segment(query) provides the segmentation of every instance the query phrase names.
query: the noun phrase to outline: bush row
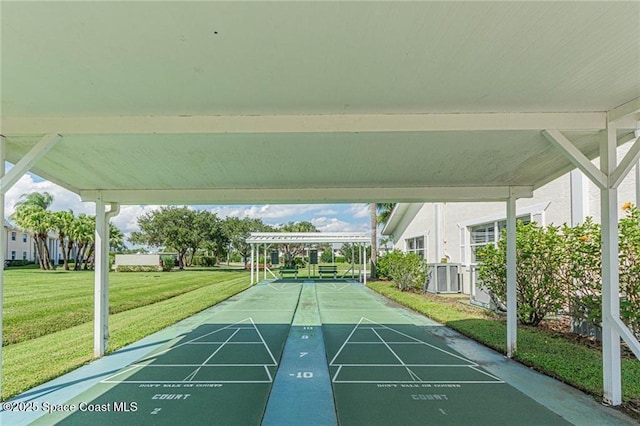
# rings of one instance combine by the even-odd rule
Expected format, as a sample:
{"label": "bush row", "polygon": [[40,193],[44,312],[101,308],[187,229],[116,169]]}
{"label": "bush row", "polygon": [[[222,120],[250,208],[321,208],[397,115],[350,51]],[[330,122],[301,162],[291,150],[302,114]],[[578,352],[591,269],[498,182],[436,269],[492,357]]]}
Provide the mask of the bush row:
{"label": "bush row", "polygon": [[162,271],[162,266],[140,265],[118,265],[116,268],[116,272],[158,272]]}
{"label": "bush row", "polygon": [[[517,285],[518,318],[521,323],[535,326],[547,315],[565,311],[574,318],[587,321],[598,327],[602,323],[601,227],[590,218],[577,227],[540,226],[535,223],[526,224],[518,223],[516,231]],[[640,210],[630,202],[622,206],[626,216],[619,221],[619,274],[621,302],[621,318],[636,335],[640,335]],[[497,306],[504,305],[506,298],[506,234],[504,230],[497,246],[489,245],[477,251],[481,264],[477,273],[480,284],[490,295]]]}

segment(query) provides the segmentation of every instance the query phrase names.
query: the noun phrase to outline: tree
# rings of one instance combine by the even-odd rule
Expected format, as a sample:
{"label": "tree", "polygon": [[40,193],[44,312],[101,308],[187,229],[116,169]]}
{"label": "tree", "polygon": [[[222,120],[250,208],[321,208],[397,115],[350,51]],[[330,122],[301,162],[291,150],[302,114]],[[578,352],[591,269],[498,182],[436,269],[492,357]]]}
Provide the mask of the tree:
{"label": "tree", "polygon": [[123,232],[113,224],[109,223],[109,245],[111,250],[118,252],[126,249],[125,240]]}
{"label": "tree", "polygon": [[378,225],[383,225],[387,223],[395,206],[395,203],[369,203],[370,214],[371,236],[371,255],[370,259],[371,265],[371,280],[376,279],[377,275],[378,234]]}
{"label": "tree", "polygon": [[246,241],[251,232],[271,232],[273,228],[263,223],[261,219],[257,218],[246,218],[228,217],[223,224],[223,230],[225,237],[228,241],[228,251],[234,251],[241,256],[245,265],[247,265],[251,250],[251,246]]}
{"label": "tree", "polygon": [[[296,257],[303,254],[305,246],[303,244],[287,243],[281,245],[283,253],[286,267],[293,265]],[[315,226],[311,222],[305,221],[298,222],[290,222],[280,228],[281,232],[297,232],[302,233],[319,232]]]}
{"label": "tree", "polygon": [[191,239],[191,231],[196,213],[186,207],[172,207],[162,207],[158,210],[149,212],[138,218],[138,223],[140,231],[132,233],[129,239],[132,243],[144,244],[155,247],[163,247],[168,250],[174,250],[178,252],[178,258],[181,270],[183,269],[185,261],[185,256],[189,248],[193,246]]}
{"label": "tree", "polygon": [[383,225],[383,226],[387,224],[395,207],[397,203],[380,203],[376,205],[378,215],[377,220],[379,225]]}
{"label": "tree", "polygon": [[87,261],[91,254],[92,250],[91,248],[95,240],[95,217],[82,213],[77,217],[72,226],[70,235],[75,245],[76,253],[74,263],[74,270],[77,271],[81,269],[84,263],[87,270]]}
{"label": "tree", "polygon": [[46,192],[43,193],[33,192],[26,194],[22,194],[19,202],[15,204],[16,209],[11,218],[19,227],[32,233],[35,241],[35,249],[41,269],[49,270],[54,268],[51,262],[47,241],[49,232],[54,228],[52,213],[48,210],[53,200],[53,196]]}
{"label": "tree", "polygon": [[63,264],[65,270],[69,270],[69,253],[68,249],[69,245],[74,246],[70,236],[75,218],[72,210],[65,211],[53,212],[53,225],[58,235],[60,249],[63,255]]}

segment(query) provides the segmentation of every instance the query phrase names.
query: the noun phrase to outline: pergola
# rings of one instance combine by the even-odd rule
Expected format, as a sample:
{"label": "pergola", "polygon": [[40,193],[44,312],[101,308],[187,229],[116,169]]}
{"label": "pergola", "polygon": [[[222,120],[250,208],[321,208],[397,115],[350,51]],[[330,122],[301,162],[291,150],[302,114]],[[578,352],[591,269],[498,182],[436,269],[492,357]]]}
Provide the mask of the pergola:
{"label": "pergola", "polygon": [[[16,164],[7,174],[0,170],[0,213],[4,214],[4,194],[29,169],[97,204],[94,354],[103,355],[108,342],[107,222],[123,204],[177,204],[362,202],[505,201],[508,219],[508,354],[516,351],[515,208],[517,198],[530,197],[533,190],[578,166],[600,189],[603,232],[603,338],[605,402],[621,404],[620,337],[640,356],[640,344],[620,320],[617,257],[617,186],[640,158],[640,143],[637,138],[640,116],[640,2],[314,2],[222,2],[218,1],[130,2],[1,2],[2,119],[0,157]],[[635,140],[623,161],[616,160],[616,146]],[[600,156],[599,168],[590,161]]]}
{"label": "pergola", "polygon": [[264,279],[267,280],[267,248],[272,245],[293,244],[313,245],[322,244],[356,244],[360,247],[359,260],[359,264],[364,265],[364,271],[359,271],[359,276],[362,276],[365,285],[367,272],[366,265],[367,261],[366,254],[366,250],[362,250],[362,247],[367,245],[371,240],[367,237],[365,233],[357,232],[300,232],[296,233],[292,232],[252,232],[246,242],[251,244],[251,285],[259,280],[259,270],[258,265],[255,259],[259,258],[260,245],[264,248]]}

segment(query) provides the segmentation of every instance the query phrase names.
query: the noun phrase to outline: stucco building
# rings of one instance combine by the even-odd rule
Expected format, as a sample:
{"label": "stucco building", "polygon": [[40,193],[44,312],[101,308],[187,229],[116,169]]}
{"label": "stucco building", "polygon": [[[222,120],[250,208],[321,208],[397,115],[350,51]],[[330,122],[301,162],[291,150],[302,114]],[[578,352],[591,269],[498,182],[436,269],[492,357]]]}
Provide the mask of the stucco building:
{"label": "stucco building", "polygon": [[[506,203],[450,203],[398,204],[382,232],[383,237],[391,239],[394,249],[421,254],[431,265],[444,262],[458,265],[458,285],[455,289],[471,295],[473,301],[483,304],[488,302],[488,297],[475,286],[476,250],[484,245],[497,242],[501,231],[506,225]],[[542,225],[578,224],[590,215],[598,223],[600,219],[599,189],[579,171],[575,170],[558,178],[535,191],[533,197],[517,200],[516,216],[524,222],[534,221]],[[628,201],[638,204],[639,194],[638,171],[628,176],[619,188],[618,202],[620,206]],[[617,153],[620,160],[628,150],[630,144],[620,146]]]}

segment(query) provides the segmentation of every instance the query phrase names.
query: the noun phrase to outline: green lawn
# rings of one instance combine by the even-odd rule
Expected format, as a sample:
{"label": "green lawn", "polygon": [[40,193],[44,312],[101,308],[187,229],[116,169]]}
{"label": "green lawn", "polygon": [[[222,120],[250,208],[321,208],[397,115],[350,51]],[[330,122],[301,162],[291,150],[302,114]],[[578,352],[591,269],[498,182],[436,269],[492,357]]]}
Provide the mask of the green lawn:
{"label": "green lawn", "polygon": [[[37,270],[16,270],[5,271],[5,333],[10,333],[12,343],[3,346],[3,376],[2,399],[8,398],[78,367],[92,360],[93,344],[93,274],[88,272],[44,272]],[[249,287],[250,277],[246,272],[218,271],[213,270],[160,273],[110,273],[110,302],[112,307],[109,320],[111,336],[108,351],[114,351],[143,337],[205,309]]]}
{"label": "green lawn", "polygon": [[[9,269],[5,271],[3,344],[8,345],[18,343],[88,322],[93,321],[94,301],[94,275],[92,271],[43,271],[36,269]],[[186,271],[164,273],[110,273],[109,294],[111,314],[121,312],[154,303],[210,285],[223,282],[238,276],[238,272],[202,270]]]}
{"label": "green lawn", "polygon": [[[591,394],[602,397],[602,356],[601,351],[571,342],[557,334],[541,331],[528,327],[518,327],[518,350],[514,357],[515,360]],[[458,331],[463,334],[500,352],[506,353],[506,323],[481,309],[456,303],[452,304],[440,297],[432,295],[424,295],[399,291],[392,283],[379,281],[367,283],[369,287],[383,295]],[[632,357],[626,357],[622,363],[623,397],[625,401],[640,398],[640,361]]]}

